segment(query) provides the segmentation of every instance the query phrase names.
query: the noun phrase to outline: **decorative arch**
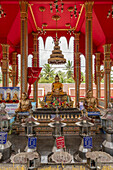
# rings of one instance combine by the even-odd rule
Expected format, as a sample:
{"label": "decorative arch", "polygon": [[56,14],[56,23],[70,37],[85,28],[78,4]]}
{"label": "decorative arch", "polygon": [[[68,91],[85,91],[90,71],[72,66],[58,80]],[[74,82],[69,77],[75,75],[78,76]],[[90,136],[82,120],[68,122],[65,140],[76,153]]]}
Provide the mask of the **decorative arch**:
{"label": "decorative arch", "polygon": [[32,67],[32,62],[33,56],[34,55],[30,54],[28,56],[28,67]]}
{"label": "decorative arch", "polygon": [[82,53],[80,56],[80,64],[81,70],[80,68],[81,72],[81,79],[82,81],[80,85],[80,97],[85,97],[85,80],[86,66],[86,60],[85,62],[86,59],[84,55]]}

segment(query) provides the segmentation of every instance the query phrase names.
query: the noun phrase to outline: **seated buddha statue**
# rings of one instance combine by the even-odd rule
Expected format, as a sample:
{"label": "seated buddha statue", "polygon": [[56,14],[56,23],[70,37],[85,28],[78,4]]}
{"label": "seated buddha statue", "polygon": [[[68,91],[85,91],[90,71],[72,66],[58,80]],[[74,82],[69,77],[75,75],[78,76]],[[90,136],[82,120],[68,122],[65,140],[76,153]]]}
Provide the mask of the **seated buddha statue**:
{"label": "seated buddha statue", "polygon": [[67,93],[63,92],[63,87],[62,83],[59,82],[59,76],[57,75],[56,74],[55,81],[52,85],[52,93],[50,93],[54,96],[57,96],[66,94]]}
{"label": "seated buddha statue", "polygon": [[15,111],[16,113],[21,112],[28,112],[32,107],[30,100],[27,98],[27,95],[24,91],[22,94],[22,97],[19,101],[19,105],[17,109]]}
{"label": "seated buddha statue", "polygon": [[14,93],[12,100],[13,101],[17,101],[18,100],[18,96],[17,93]]}
{"label": "seated buddha statue", "polygon": [[63,84],[59,82],[59,77],[57,74],[55,77],[55,82],[52,83],[52,92],[48,92],[44,97],[42,101],[40,101],[41,107],[44,108],[55,108],[56,106],[56,105],[60,107],[60,106],[64,108],[74,107],[73,106],[73,101],[72,101],[70,96],[68,95],[67,94],[67,93],[63,91]]}
{"label": "seated buddha statue", "polygon": [[88,90],[86,94],[86,96],[84,100],[84,103],[83,104],[86,110],[90,112],[96,111],[100,111],[97,107],[97,101],[95,97],[93,97],[93,94],[91,90]]}

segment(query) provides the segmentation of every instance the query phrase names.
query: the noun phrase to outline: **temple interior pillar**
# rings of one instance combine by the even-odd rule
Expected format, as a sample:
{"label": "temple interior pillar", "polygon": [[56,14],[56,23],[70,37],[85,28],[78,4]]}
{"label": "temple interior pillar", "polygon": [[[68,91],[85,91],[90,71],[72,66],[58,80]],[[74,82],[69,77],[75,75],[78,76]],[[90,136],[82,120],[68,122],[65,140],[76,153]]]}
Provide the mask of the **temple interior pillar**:
{"label": "temple interior pillar", "polygon": [[18,74],[17,70],[18,72],[17,67],[17,52],[13,52],[12,55],[12,69],[10,73],[9,71],[9,76],[12,82],[12,87],[16,87],[17,85],[17,74]]}
{"label": "temple interior pillar", "polygon": [[2,62],[1,66],[2,72],[2,86],[4,87],[8,87],[9,85],[9,45],[7,44],[2,44],[2,52],[3,56],[1,62]]}
{"label": "temple interior pillar", "polygon": [[[96,98],[99,99],[101,97],[100,92],[100,88],[101,78],[100,65],[100,53],[95,53],[96,57],[96,75],[95,80],[96,78],[95,82],[96,86]],[[98,100],[97,101],[98,103]]]}
{"label": "temple interior pillar", "polygon": [[93,82],[92,67],[92,60],[93,48],[92,33],[92,16],[93,2],[89,1],[90,2],[85,2],[85,16],[86,24],[85,29],[86,27],[85,32],[85,48],[86,64],[86,93],[89,90],[93,91]]}
{"label": "temple interior pillar", "polygon": [[[33,33],[33,49],[34,47],[33,56],[33,67],[39,67],[39,47],[38,43],[39,43],[37,34]],[[36,101],[36,107],[38,107],[38,81],[37,79],[33,85],[33,99],[35,103]]]}
{"label": "temple interior pillar", "polygon": [[27,75],[28,59],[28,2],[24,1],[20,1],[20,8],[21,24],[21,95],[23,92],[27,92]]}
{"label": "temple interior pillar", "polygon": [[78,107],[79,105],[80,90],[80,60],[79,45],[79,37],[80,33],[76,33],[75,36],[75,44],[74,59],[74,73],[75,87],[75,107]]}
{"label": "temple interior pillar", "polygon": [[111,67],[110,52],[111,44],[106,44],[103,46],[104,50],[104,107],[107,108],[108,106],[109,101],[110,103],[110,75]]}

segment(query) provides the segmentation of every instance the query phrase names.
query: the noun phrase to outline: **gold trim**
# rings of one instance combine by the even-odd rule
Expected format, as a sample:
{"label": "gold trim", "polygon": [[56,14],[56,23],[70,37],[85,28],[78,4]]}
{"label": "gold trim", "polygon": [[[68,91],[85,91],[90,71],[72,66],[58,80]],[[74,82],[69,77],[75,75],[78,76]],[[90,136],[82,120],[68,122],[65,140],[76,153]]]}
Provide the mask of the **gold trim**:
{"label": "gold trim", "polygon": [[37,26],[35,18],[33,12],[31,5],[30,3],[29,5],[30,10],[33,20],[33,21],[37,30],[39,30],[41,29]]}
{"label": "gold trim", "polygon": [[78,19],[76,23],[76,26],[72,29],[76,30],[77,27],[82,13],[84,7],[84,3],[81,8],[80,13]]}
{"label": "gold trim", "polygon": [[[41,30],[41,28],[37,26],[34,14],[31,6],[32,6],[32,4],[28,4],[30,9],[31,14],[33,19],[33,21],[38,32],[38,30]],[[71,29],[77,30],[75,29],[77,28],[81,15],[83,10],[84,4],[83,4],[81,8],[81,10],[77,21],[76,26]],[[57,29],[57,31],[68,31],[68,29]],[[56,31],[56,29],[46,29],[46,31]]]}
{"label": "gold trim", "polygon": [[[70,29],[57,29],[57,31],[68,31]],[[56,29],[45,29],[43,30],[50,31],[56,31]]]}
{"label": "gold trim", "polygon": [[65,26],[68,27],[70,26],[70,23],[66,23]]}

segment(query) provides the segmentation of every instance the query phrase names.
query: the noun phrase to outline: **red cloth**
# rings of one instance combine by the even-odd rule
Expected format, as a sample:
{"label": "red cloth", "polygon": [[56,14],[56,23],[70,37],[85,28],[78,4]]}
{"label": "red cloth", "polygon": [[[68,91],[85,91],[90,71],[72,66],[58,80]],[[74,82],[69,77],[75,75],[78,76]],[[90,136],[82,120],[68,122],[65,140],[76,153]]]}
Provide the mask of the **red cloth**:
{"label": "red cloth", "polygon": [[31,92],[31,86],[37,79],[38,78],[42,68],[40,67],[28,67],[28,81],[29,85],[28,94],[28,98],[30,94]]}

